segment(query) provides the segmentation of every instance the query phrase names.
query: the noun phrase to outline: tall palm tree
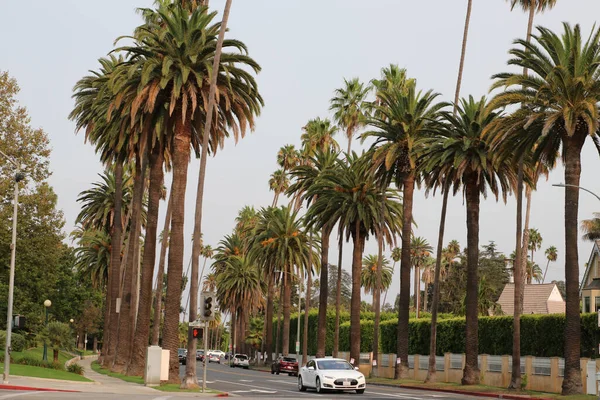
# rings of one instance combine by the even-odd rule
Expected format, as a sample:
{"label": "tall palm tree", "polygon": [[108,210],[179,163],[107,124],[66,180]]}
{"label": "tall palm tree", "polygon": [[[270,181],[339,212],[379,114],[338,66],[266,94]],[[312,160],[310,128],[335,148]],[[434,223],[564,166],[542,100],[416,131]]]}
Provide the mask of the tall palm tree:
{"label": "tall palm tree", "polygon": [[[517,252],[514,265],[516,266],[514,273],[515,281],[515,311],[513,323],[513,348],[511,381],[509,385],[509,389],[519,390],[521,386],[520,357],[520,315],[522,311],[524,293],[523,276],[526,260],[526,255],[528,235],[528,219],[526,219],[526,225],[523,230],[522,206],[523,177],[524,171],[524,159],[523,157],[518,161],[519,165],[517,188],[516,192],[517,202],[516,244]],[[518,5],[526,12],[528,12],[528,21],[526,38],[526,42],[530,43],[534,17],[536,12],[542,12],[555,6],[557,0],[507,0],[511,5],[511,11]],[[529,185],[526,191],[527,203],[527,210],[530,211],[531,199],[531,189]],[[528,76],[528,68],[525,64],[523,67],[523,75]]]}
{"label": "tall palm tree", "polygon": [[269,182],[269,188],[275,192],[274,198],[273,200],[272,207],[276,207],[278,200],[280,194],[285,192],[288,189],[290,182],[286,173],[284,169],[279,169],[272,173]]}
{"label": "tall palm tree", "polygon": [[584,240],[593,241],[600,239],[600,213],[593,213],[594,217],[592,219],[582,220],[581,223],[581,230],[585,233],[582,237]]}
{"label": "tall palm tree", "polygon": [[[392,270],[392,276],[394,275],[396,263],[400,260],[401,254],[401,249],[397,247],[396,247],[394,248],[393,248],[391,253],[391,257],[393,261]],[[382,306],[385,306],[386,302],[387,295],[389,290],[389,288],[386,290],[382,304]]]}
{"label": "tall palm tree", "polygon": [[160,251],[155,293],[154,322],[152,329],[152,337],[151,344],[157,346],[159,342],[160,330],[162,315],[162,302],[163,280],[167,248],[168,248],[170,234],[169,230],[171,218],[172,191],[169,196],[163,228],[161,235],[161,247]]}
{"label": "tall palm tree", "polygon": [[505,200],[512,183],[516,181],[516,173],[508,160],[495,158],[481,132],[499,116],[487,106],[485,97],[477,101],[471,97],[463,99],[457,110],[457,116],[444,112],[445,125],[436,136],[424,141],[423,157],[427,160],[425,167],[431,171],[433,181],[439,181],[440,176],[450,180],[455,194],[462,188],[467,207],[467,281],[466,314],[466,361],[462,380],[462,384],[476,384],[479,380],[478,357],[478,285],[479,231],[479,209],[480,197],[490,191],[497,197],[501,191]]}
{"label": "tall palm tree", "polygon": [[284,172],[291,170],[295,166],[296,166],[299,160],[299,155],[297,150],[296,150],[294,145],[286,145],[281,147],[277,155],[277,161],[278,165],[282,168]]}
{"label": "tall palm tree", "polygon": [[[190,147],[194,147],[198,151],[202,138],[202,150],[206,155],[210,145],[213,154],[230,127],[236,138],[248,126],[252,127],[253,116],[259,112],[262,102],[252,72],[257,73],[260,69],[257,63],[245,54],[247,50],[243,43],[235,40],[221,40],[225,29],[218,23],[211,25],[216,13],[209,13],[203,8],[188,9],[180,3],[159,3],[156,10],[145,9],[146,23],[137,29],[133,45],[120,48],[132,55],[134,66],[144,71],[142,79],[134,84],[137,88],[131,115],[148,115],[159,121],[169,135],[170,152],[173,164],[171,240],[169,255],[168,287],[165,310],[164,346],[171,351],[169,381],[179,382],[178,362],[176,355],[178,344],[178,320],[183,263],[184,241],[183,237],[184,203]],[[206,157],[202,157],[199,184],[199,188],[203,189],[203,177],[205,173]],[[216,92],[215,79],[220,95],[214,111],[210,105]],[[210,64],[219,63],[219,54],[222,63],[227,63],[227,69],[210,68]],[[220,55],[219,41],[223,48],[232,48],[238,51]],[[212,114],[216,114],[215,124],[211,124]],[[195,220],[195,227],[199,225],[201,215]],[[203,196],[199,194],[197,204]],[[204,104],[207,97],[210,104]],[[196,208],[201,210],[201,204]]]}
{"label": "tall palm tree", "polygon": [[401,363],[396,365],[395,378],[408,377],[408,331],[410,279],[410,250],[413,196],[415,182],[418,178],[416,171],[416,156],[420,138],[429,134],[440,117],[440,111],[446,103],[435,103],[438,94],[431,91],[423,92],[417,91],[415,81],[404,79],[402,86],[398,84],[389,87],[381,83],[374,85],[378,88],[377,95],[377,103],[374,110],[374,117],[370,119],[370,124],[377,130],[366,133],[363,137],[375,137],[373,160],[380,176],[387,182],[392,182],[403,189],[402,253],[400,271],[401,279],[397,350]]}
{"label": "tall palm tree", "polygon": [[[345,236],[347,241],[352,235],[353,243],[351,317],[350,340],[351,345],[350,356],[354,364],[358,365],[360,353],[360,330],[361,280],[362,256],[365,240],[379,228],[381,215],[385,221],[382,233],[389,244],[394,243],[395,235],[399,233],[402,212],[398,193],[393,190],[387,190],[384,194],[375,182],[375,176],[370,161],[372,156],[368,155],[360,158],[354,154],[347,154],[347,160],[336,160],[337,168],[326,169],[308,190],[305,196],[317,198],[309,209],[306,216],[309,226],[315,225],[319,229],[327,225],[332,226],[335,222],[339,223],[339,233]],[[379,212],[383,196],[384,212]]]}
{"label": "tall palm tree", "polygon": [[557,255],[558,251],[556,247],[555,246],[551,246],[545,250],[545,254],[548,261],[547,262],[547,266],[546,266],[542,280],[542,284],[543,283],[545,282],[545,278],[548,270],[549,264],[551,261],[554,262],[557,260]]}
{"label": "tall palm tree", "polygon": [[[301,194],[300,200],[309,206],[315,199],[307,194],[310,188],[315,185],[322,175],[327,171],[334,168],[338,165],[337,161],[339,152],[330,147],[323,149],[316,149],[313,156],[307,158],[305,163],[300,164],[291,170],[291,174],[294,178],[295,182],[289,187],[288,194],[297,193]],[[328,281],[329,283],[327,267],[320,268],[319,307],[317,334],[317,355],[321,357],[325,356],[325,346],[327,318]],[[330,221],[330,223],[323,226],[321,230],[321,249],[320,266],[326,266],[330,263],[328,261],[329,251],[329,239],[335,221]]]}
{"label": "tall palm tree", "polygon": [[[522,143],[512,150],[519,154],[534,148],[533,157],[535,162],[541,158],[554,162],[559,148],[562,148],[562,159],[565,166],[565,184],[578,186],[581,170],[581,150],[588,135],[597,140],[598,122],[598,111],[597,104],[600,99],[600,89],[595,78],[600,72],[600,30],[594,31],[586,41],[582,40],[580,27],[564,24],[564,34],[560,36],[543,27],[538,28],[538,34],[533,36],[535,44],[518,39],[515,43],[521,47],[510,50],[512,57],[508,64],[529,68],[533,76],[515,73],[503,73],[495,75],[494,88],[502,87],[507,89],[496,96],[491,105],[500,107],[519,104],[524,106],[500,122],[498,131],[503,131],[496,140],[504,142],[504,146],[516,145],[516,139]],[[578,291],[579,272],[577,246],[577,218],[579,194],[577,188],[567,187],[565,191],[565,272],[567,296],[565,334],[565,377],[562,388],[563,394],[581,393],[582,388],[579,370],[580,348],[580,327]]]}
{"label": "tall palm tree", "polygon": [[[365,291],[367,293],[374,293],[377,287],[377,281],[378,255],[368,255],[362,259],[361,280],[361,286]],[[393,271],[389,264],[389,260],[384,257],[382,261],[381,276],[381,282],[378,290],[387,290],[391,284]]]}
{"label": "tall palm tree", "polygon": [[75,260],[74,267],[81,275],[90,277],[92,286],[103,291],[108,279],[111,249],[110,237],[110,233],[100,230],[93,229],[83,230],[80,225],[75,231],[71,233],[71,237],[77,241],[77,246],[74,252]]}
{"label": "tall palm tree", "polygon": [[528,248],[531,252],[531,261],[534,262],[534,255],[535,251],[539,250],[541,247],[543,240],[543,239],[538,229],[533,228],[529,228],[529,241]]}
{"label": "tall palm tree", "polygon": [[311,157],[319,148],[322,152],[328,149],[339,150],[339,145],[333,136],[337,133],[337,127],[334,126],[329,119],[322,119],[318,117],[309,121],[303,128],[304,133],[301,135],[301,139],[303,147],[303,152],[305,153],[305,157]]}
{"label": "tall palm tree", "polygon": [[410,250],[411,260],[411,265],[414,270],[414,289],[416,318],[419,318],[420,302],[420,270],[422,266],[425,266],[430,256],[433,249],[426,239],[422,237],[412,237]]}
{"label": "tall palm tree", "polygon": [[358,129],[365,126],[368,110],[368,105],[366,98],[370,91],[370,87],[364,84],[357,78],[353,78],[349,80],[344,79],[344,87],[335,90],[334,96],[330,101],[330,110],[334,112],[334,120],[340,128],[345,130],[348,141],[348,148],[347,152],[351,153],[351,147],[352,139]]}

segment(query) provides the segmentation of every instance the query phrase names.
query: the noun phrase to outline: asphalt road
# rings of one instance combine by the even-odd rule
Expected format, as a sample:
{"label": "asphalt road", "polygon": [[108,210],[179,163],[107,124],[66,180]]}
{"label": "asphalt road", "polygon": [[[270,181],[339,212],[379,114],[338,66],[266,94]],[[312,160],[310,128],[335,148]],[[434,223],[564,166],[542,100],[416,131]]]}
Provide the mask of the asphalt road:
{"label": "asphalt road", "polygon": [[[365,393],[361,395],[353,393],[332,393],[318,394],[313,390],[309,389],[305,392],[299,392],[297,388],[297,378],[284,375],[274,375],[261,371],[231,368],[227,365],[211,363],[207,371],[207,386],[212,389],[229,393],[230,397],[235,397],[272,400],[281,399],[296,399],[319,398],[324,400],[333,399],[364,399],[407,400],[482,399],[481,397],[473,397],[435,392],[377,386],[368,384]],[[53,392],[35,392],[4,390],[0,390],[0,400],[35,400],[46,399],[53,400],[64,399],[105,400],[112,399],[143,400],[163,400],[183,398],[199,398],[201,394],[191,393],[182,393],[160,392],[153,394],[127,395],[112,393],[75,393]],[[197,375],[201,384],[203,372],[201,363],[197,363]],[[180,376],[185,375],[185,366],[180,366]]]}

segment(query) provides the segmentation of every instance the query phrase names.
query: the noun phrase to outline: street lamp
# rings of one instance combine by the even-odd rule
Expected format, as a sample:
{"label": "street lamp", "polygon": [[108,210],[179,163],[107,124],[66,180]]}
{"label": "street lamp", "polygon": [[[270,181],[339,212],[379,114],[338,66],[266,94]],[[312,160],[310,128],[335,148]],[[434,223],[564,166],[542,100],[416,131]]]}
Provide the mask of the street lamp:
{"label": "street lamp", "polygon": [[599,196],[593,192],[585,188],[575,185],[568,184],[564,184],[560,183],[561,184],[554,184],[551,186],[560,187],[566,187],[564,188],[571,187],[576,188],[582,190],[591,194],[597,198],[599,200],[600,200],[600,196]]}
{"label": "street lamp", "polygon": [[15,261],[16,255],[16,237],[18,204],[19,182],[24,179],[24,174],[20,170],[19,164],[6,155],[4,152],[0,151],[0,155],[4,156],[16,169],[14,178],[15,182],[14,197],[13,220],[12,230],[11,253],[9,280],[9,288],[7,314],[6,338],[5,347],[5,354],[3,380],[4,384],[8,383],[10,368],[10,355],[11,345],[12,323],[14,288]]}
{"label": "street lamp", "polygon": [[[45,325],[47,328],[48,322],[48,310],[52,303],[49,299],[48,299],[44,301],[45,311]],[[44,341],[43,354],[43,361],[47,361],[47,346],[46,341]]]}

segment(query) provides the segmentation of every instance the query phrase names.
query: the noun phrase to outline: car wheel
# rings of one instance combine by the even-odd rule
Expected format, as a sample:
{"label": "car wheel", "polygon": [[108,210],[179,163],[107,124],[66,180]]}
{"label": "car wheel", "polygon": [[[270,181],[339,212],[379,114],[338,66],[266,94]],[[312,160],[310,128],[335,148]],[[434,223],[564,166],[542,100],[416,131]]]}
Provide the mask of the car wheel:
{"label": "car wheel", "polygon": [[320,379],[321,378],[317,377],[315,383],[315,388],[317,393],[322,393],[323,391],[321,387],[321,384]]}
{"label": "car wheel", "polygon": [[249,367],[247,366],[245,366],[244,369],[249,369]]}
{"label": "car wheel", "polygon": [[303,385],[302,377],[300,375],[298,378],[298,390],[302,392],[306,391],[306,386]]}
{"label": "car wheel", "polygon": [[357,389],[356,392],[358,394],[363,394],[365,391],[365,389]]}
{"label": "car wheel", "polygon": [[271,374],[275,374],[275,372],[271,367]]}
{"label": "car wheel", "polygon": [[280,372],[278,369],[276,372],[276,375],[279,375],[280,373]]}

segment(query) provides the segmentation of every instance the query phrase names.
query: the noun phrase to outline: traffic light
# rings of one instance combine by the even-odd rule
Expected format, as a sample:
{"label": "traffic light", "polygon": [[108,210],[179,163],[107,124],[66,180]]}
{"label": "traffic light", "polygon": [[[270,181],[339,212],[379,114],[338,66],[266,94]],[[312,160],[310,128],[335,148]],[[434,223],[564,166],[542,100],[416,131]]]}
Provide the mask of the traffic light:
{"label": "traffic light", "polygon": [[203,337],[203,329],[199,327],[192,327],[188,328],[191,330],[191,337],[195,339],[202,339]]}
{"label": "traffic light", "polygon": [[212,321],[215,317],[214,313],[215,313],[215,292],[202,292],[200,300],[200,310],[199,314],[200,320],[208,321]]}

